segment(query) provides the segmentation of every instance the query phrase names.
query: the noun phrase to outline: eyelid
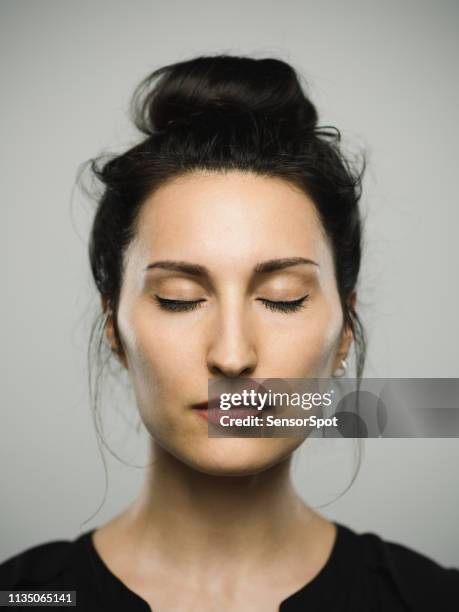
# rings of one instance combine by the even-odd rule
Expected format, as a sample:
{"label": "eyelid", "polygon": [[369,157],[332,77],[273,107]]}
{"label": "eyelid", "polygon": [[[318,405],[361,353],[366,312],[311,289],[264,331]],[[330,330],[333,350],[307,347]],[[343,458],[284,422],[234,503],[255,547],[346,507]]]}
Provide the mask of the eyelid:
{"label": "eyelid", "polygon": [[[309,293],[303,296],[294,300],[271,300],[263,298],[257,298],[257,300],[262,302],[266,307],[274,311],[287,312],[294,312],[305,307],[304,303],[309,297]],[[172,311],[183,312],[194,310],[194,309],[199,307],[199,303],[207,301],[205,299],[195,300],[182,300],[163,298],[155,294],[155,299],[161,309]]]}
{"label": "eyelid", "polygon": [[306,306],[305,302],[309,299],[309,293],[303,296],[294,300],[284,301],[278,301],[270,300],[263,298],[256,298],[263,303],[272,310],[284,312],[294,312]]}
{"label": "eyelid", "polygon": [[161,296],[155,294],[155,296],[158,300],[162,302],[185,303],[189,304],[190,303],[194,303],[206,301],[205,299],[191,300],[176,299],[159,297]]}
{"label": "eyelid", "polygon": [[198,307],[200,303],[206,301],[205,299],[195,300],[183,300],[163,298],[155,294],[155,299],[159,306],[166,310],[176,311],[185,310],[192,310]]}

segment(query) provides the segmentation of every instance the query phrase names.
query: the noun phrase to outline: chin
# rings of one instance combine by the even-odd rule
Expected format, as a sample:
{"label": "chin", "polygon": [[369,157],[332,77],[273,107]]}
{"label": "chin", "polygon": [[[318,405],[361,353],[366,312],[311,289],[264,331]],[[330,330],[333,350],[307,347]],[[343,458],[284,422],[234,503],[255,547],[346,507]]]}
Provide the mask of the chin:
{"label": "chin", "polygon": [[270,438],[215,438],[204,448],[192,449],[196,452],[190,452],[179,458],[190,467],[205,474],[220,476],[244,476],[253,475],[266,470],[286,460],[300,443],[301,439]]}

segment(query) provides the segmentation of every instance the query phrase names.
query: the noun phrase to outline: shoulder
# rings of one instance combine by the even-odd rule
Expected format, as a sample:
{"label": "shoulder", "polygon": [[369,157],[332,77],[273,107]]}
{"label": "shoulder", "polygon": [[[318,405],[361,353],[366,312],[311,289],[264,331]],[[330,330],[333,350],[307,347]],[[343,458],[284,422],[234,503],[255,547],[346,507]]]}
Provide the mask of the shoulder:
{"label": "shoulder", "polygon": [[71,573],[81,553],[81,540],[88,535],[84,534],[73,540],[55,540],[42,543],[26,549],[0,563],[0,589],[10,589],[65,583],[65,575]]}
{"label": "shoulder", "polygon": [[448,605],[453,601],[459,602],[459,569],[454,567],[445,567],[417,550],[395,542],[384,539],[375,533],[367,532],[358,534],[347,527],[340,526],[345,531],[348,541],[353,541],[354,550],[358,553],[361,560],[361,565],[373,592],[386,592],[399,599],[401,604],[405,605],[406,609],[421,610],[433,609],[438,610],[446,610]]}

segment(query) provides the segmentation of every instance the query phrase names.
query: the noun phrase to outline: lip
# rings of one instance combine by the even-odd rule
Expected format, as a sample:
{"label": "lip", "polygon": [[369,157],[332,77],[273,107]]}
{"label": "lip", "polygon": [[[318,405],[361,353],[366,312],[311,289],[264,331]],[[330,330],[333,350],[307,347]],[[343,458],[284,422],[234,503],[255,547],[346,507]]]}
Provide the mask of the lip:
{"label": "lip", "polygon": [[265,405],[264,409],[259,409],[255,406],[252,407],[231,405],[229,409],[225,410],[221,409],[219,400],[216,397],[208,402],[203,402],[193,405],[193,409],[199,417],[206,419],[209,422],[217,425],[221,425],[220,418],[226,414],[232,418],[244,418],[248,416],[259,416],[265,412],[273,408],[269,405]]}
{"label": "lip", "polygon": [[263,412],[271,407],[269,405],[265,405],[264,409],[258,409],[256,405],[249,407],[237,405],[232,405],[228,410],[224,410],[220,408],[220,401],[216,398],[209,401],[202,402],[198,404],[195,404],[191,407],[195,410],[205,411],[209,411],[215,410],[223,413],[232,412],[246,412],[249,414],[253,414]]}
{"label": "lip", "polygon": [[[258,416],[264,411],[251,408],[232,407],[228,410],[223,410],[218,407],[214,407],[212,408],[196,408],[195,410],[196,414],[214,424],[221,425],[220,418],[225,415],[228,415],[232,418],[243,418],[249,416]],[[208,405],[204,403],[197,406]]]}
{"label": "lip", "polygon": [[[193,405],[193,409],[202,410],[222,410],[220,407],[220,403],[218,399],[214,398],[209,401],[205,401],[201,403]],[[241,407],[239,406],[231,405],[230,409],[228,410],[235,410]],[[227,409],[222,412],[227,412]]]}

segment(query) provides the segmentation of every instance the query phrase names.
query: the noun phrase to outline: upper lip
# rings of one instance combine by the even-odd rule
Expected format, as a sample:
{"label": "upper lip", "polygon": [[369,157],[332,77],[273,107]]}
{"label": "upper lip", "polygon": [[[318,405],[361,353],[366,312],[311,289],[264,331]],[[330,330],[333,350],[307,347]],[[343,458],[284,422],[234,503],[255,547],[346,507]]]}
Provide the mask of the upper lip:
{"label": "upper lip", "polygon": [[[236,393],[246,390],[249,391],[253,389],[257,392],[266,392],[266,388],[261,384],[249,378],[241,378],[233,382],[223,381],[220,386],[217,381],[216,387],[214,387],[214,392],[221,393],[223,389],[225,392],[229,391]],[[220,406],[220,398],[218,394],[217,397],[193,405],[193,409],[218,409]],[[257,409],[256,405],[247,406],[242,404],[240,405],[232,405],[230,409],[248,409],[252,408]],[[265,409],[270,406],[265,405]]]}
{"label": "upper lip", "polygon": [[[193,409],[220,409],[220,401],[217,397],[208,402],[206,401],[192,405]],[[251,409],[256,409],[258,405],[252,405],[252,404],[248,406],[244,405],[231,405],[231,409],[240,409],[244,410]],[[267,407],[265,404],[265,408]]]}
{"label": "upper lip", "polygon": [[208,409],[209,406],[207,401],[205,401],[200,403],[192,405],[192,407],[195,409]]}

